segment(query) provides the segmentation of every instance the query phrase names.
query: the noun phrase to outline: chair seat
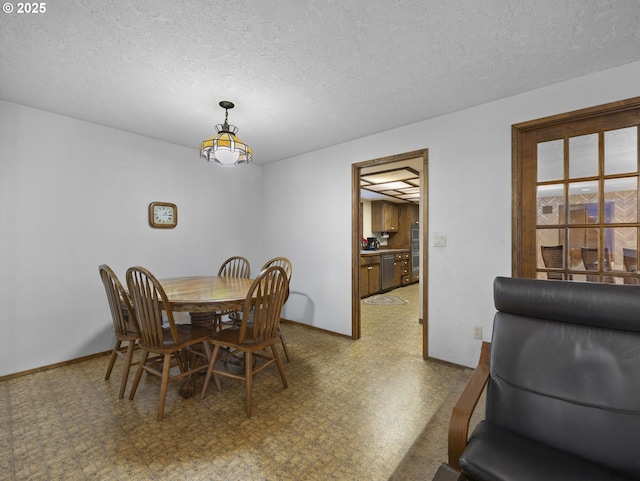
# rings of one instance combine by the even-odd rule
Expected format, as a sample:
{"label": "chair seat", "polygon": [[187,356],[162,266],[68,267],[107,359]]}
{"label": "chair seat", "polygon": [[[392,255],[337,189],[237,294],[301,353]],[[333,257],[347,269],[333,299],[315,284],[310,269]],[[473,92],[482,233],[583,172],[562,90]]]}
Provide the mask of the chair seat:
{"label": "chair seat", "polygon": [[[177,343],[173,340],[170,328],[163,328],[163,346],[167,352],[171,352],[175,351],[177,346],[183,347],[190,345],[199,343],[206,339],[211,335],[212,331],[210,327],[187,324],[176,324],[176,327],[178,335],[178,341]],[[153,346],[146,346],[144,342],[140,339],[139,343],[142,348],[153,348],[154,351],[159,353],[164,351],[163,350]]]}
{"label": "chair seat", "polygon": [[[239,343],[241,329],[237,327],[224,329],[210,336],[211,341],[222,346],[229,347],[236,347]],[[244,340],[242,343],[243,350],[257,351],[265,348],[272,344],[270,341],[264,342],[257,340],[253,338],[253,331],[252,326],[247,328]]]}
{"label": "chair seat", "polygon": [[139,339],[140,335],[138,332],[132,331],[127,331],[126,333],[118,335],[118,339],[122,341],[133,341]]}
{"label": "chair seat", "polygon": [[519,435],[487,421],[482,421],[476,427],[460,460],[460,464],[464,473],[477,481],[547,481],[552,480],[573,481],[629,481],[633,479],[567,452],[555,449]]}

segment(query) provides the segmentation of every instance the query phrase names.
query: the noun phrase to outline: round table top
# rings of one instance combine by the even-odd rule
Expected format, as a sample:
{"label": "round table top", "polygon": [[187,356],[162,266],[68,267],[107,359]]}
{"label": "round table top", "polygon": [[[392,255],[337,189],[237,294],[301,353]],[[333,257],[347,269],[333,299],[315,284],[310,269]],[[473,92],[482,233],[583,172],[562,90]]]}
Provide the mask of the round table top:
{"label": "round table top", "polygon": [[190,276],[186,277],[166,278],[159,280],[174,311],[207,312],[241,307],[253,282],[253,279],[243,278],[212,276]]}

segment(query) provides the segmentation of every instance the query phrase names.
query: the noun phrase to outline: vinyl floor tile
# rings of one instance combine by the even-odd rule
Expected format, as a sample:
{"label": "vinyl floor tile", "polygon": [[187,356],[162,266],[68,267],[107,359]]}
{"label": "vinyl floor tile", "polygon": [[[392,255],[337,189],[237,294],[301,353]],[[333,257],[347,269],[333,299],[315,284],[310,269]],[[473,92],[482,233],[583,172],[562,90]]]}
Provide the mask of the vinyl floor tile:
{"label": "vinyl floor tile", "polygon": [[221,393],[212,381],[204,400],[200,400],[201,377],[194,397],[184,400],[178,395],[179,383],[170,383],[163,421],[156,421],[159,392],[159,379],[144,375],[133,401],[127,400],[135,369],[130,374],[125,399],[118,399],[122,361],[117,362],[109,381],[103,381],[109,357],[105,356],[0,382],[0,481],[115,480],[188,480],[263,481],[387,480],[450,391],[462,369],[422,359],[422,327],[418,322],[418,285],[399,288],[393,294],[409,301],[409,305],[395,306],[362,305],[362,338],[358,341],[288,323],[282,324],[292,361],[283,363],[290,387],[284,390],[276,369],[263,371],[254,379],[252,419],[246,418],[244,383],[223,378]]}

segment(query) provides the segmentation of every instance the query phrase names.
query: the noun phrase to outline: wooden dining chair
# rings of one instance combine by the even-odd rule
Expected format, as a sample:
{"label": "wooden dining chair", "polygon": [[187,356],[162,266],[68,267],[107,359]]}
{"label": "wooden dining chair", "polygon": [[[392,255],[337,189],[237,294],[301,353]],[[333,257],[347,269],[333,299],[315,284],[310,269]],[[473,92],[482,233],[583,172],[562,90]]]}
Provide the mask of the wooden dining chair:
{"label": "wooden dining chair", "polygon": [[[287,290],[285,299],[284,303],[286,303],[288,299],[289,295],[289,284],[291,279],[292,271],[292,265],[289,259],[282,257],[276,257],[271,259],[264,264],[262,268],[263,270],[269,267],[274,266],[279,266],[283,268],[288,279]],[[279,332],[279,336],[287,362],[290,360],[289,354],[285,338],[280,325],[278,326]]]}
{"label": "wooden dining chair", "polygon": [[[555,246],[541,246],[541,252],[543,261],[546,268],[557,268],[562,269],[563,265],[564,245],[557,245]],[[547,272],[547,279],[563,280],[563,274],[560,272]]]}
{"label": "wooden dining chair", "polygon": [[250,265],[249,261],[245,258],[240,256],[233,256],[224,261],[220,267],[217,275],[223,277],[227,277],[250,278]]}
{"label": "wooden dining chair", "polygon": [[[239,256],[232,256],[223,262],[218,271],[218,276],[224,277],[250,278],[250,263],[246,258]],[[223,325],[223,316],[229,316],[229,325],[238,325],[241,318],[241,314],[234,310],[227,310],[214,313],[214,328],[219,331]]]}
{"label": "wooden dining chair", "polygon": [[[623,264],[626,271],[636,274],[638,273],[638,253],[637,249],[623,248]],[[624,284],[638,284],[638,277],[624,277]]]}
{"label": "wooden dining chair", "polygon": [[291,279],[292,269],[292,265],[289,259],[282,257],[274,257],[266,262],[262,267],[262,270],[272,266],[277,266],[282,267],[286,275],[289,280]]}
{"label": "wooden dining chair", "polygon": [[105,380],[109,380],[115,362],[118,357],[124,360],[123,372],[120,384],[119,399],[123,399],[134,353],[138,346],[137,342],[140,337],[139,329],[135,313],[124,288],[114,272],[107,264],[99,265],[99,273],[105,289],[114,329],[116,340],[110,358],[106,373]]}
{"label": "wooden dining chair", "polygon": [[[598,271],[598,248],[581,247],[581,254],[584,266],[587,271]],[[604,267],[603,271],[611,271],[610,254],[609,249],[605,247],[604,252]],[[599,279],[597,275],[587,275],[586,278],[588,282],[599,282]],[[612,276],[604,276],[604,283],[616,283]]]}
{"label": "wooden dining chair", "polygon": [[[283,365],[276,346],[279,340],[279,324],[281,312],[288,288],[288,280],[284,269],[274,265],[262,271],[250,288],[244,303],[242,320],[240,326],[221,330],[212,334],[209,341],[214,347],[202,389],[201,398],[205,398],[208,385],[213,374],[219,392],[222,388],[219,376],[224,376],[245,381],[246,391],[246,406],[247,418],[252,416],[252,396],[253,376],[273,364],[277,366],[284,388],[288,387]],[[224,361],[240,353],[244,356],[244,375],[238,373],[237,366],[228,364]],[[252,311],[253,322],[248,322]],[[271,357],[265,351],[271,349]]]}
{"label": "wooden dining chair", "polygon": [[[210,359],[210,349],[208,338],[212,331],[209,327],[175,323],[170,303],[160,283],[147,269],[140,267],[132,267],[127,270],[126,277],[128,288],[137,317],[140,330],[139,346],[143,353],[128,399],[133,400],[142,375],[144,371],[161,378],[160,397],[157,419],[162,421],[164,410],[168,383],[194,374],[207,369],[208,362],[198,362],[202,358]],[[171,375],[172,361],[178,366],[179,374]],[[163,327],[163,310],[165,314],[168,327]],[[149,358],[150,353],[159,355],[157,359]],[[198,345],[202,346],[202,350],[194,349]]]}

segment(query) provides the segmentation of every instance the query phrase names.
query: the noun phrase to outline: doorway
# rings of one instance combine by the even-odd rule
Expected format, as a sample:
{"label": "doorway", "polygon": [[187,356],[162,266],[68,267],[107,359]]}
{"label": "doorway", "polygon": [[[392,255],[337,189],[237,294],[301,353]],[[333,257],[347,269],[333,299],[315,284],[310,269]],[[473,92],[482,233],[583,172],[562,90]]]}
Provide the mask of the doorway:
{"label": "doorway", "polygon": [[361,174],[364,169],[380,166],[387,166],[392,167],[417,161],[419,166],[420,174],[419,228],[420,236],[420,273],[419,282],[421,298],[419,310],[422,326],[422,351],[424,360],[428,358],[428,298],[427,294],[428,264],[427,260],[428,218],[427,194],[428,150],[424,149],[371,160],[352,165],[352,339],[359,339],[361,335],[360,277],[360,255],[363,227],[361,211]]}

